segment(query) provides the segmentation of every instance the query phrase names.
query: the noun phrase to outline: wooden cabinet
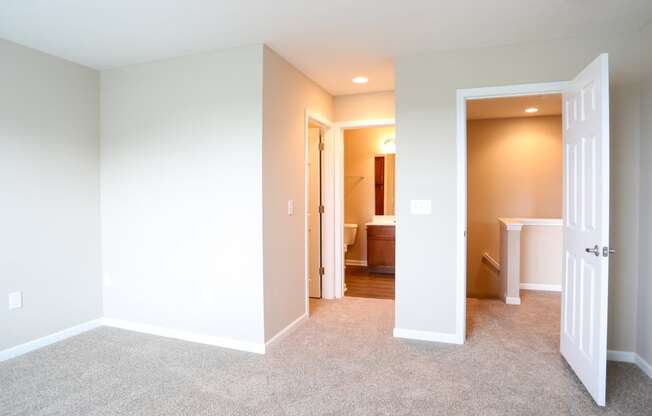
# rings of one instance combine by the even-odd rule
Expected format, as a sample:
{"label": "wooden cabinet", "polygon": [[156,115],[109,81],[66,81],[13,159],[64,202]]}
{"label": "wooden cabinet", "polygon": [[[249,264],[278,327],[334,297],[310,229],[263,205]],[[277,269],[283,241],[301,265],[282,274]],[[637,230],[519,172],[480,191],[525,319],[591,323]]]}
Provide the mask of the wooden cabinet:
{"label": "wooden cabinet", "polygon": [[393,274],[395,271],[395,226],[391,225],[367,225],[367,255],[368,271],[378,273],[388,273]]}

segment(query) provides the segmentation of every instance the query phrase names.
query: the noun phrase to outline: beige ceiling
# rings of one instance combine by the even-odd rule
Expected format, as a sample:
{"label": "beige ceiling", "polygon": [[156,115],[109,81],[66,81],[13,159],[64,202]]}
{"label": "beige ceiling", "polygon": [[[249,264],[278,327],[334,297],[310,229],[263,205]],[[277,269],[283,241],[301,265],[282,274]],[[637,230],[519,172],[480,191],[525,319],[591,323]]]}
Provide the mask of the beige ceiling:
{"label": "beige ceiling", "polygon": [[[531,117],[553,115],[561,115],[562,101],[560,94],[552,94],[548,95],[541,95],[517,97],[499,98],[472,100],[467,101],[467,119],[478,119],[512,118],[517,117]],[[535,113],[526,113],[524,109],[534,107],[540,110]]]}
{"label": "beige ceiling", "polygon": [[[423,52],[507,45],[573,37],[599,35],[640,30],[652,17],[652,0],[355,0],[306,1],[297,0],[0,0],[0,37],[36,49],[94,68],[103,69],[246,45],[266,44],[334,95],[394,90],[394,58]],[[363,85],[352,84],[351,79],[357,75],[367,75],[370,83]]]}

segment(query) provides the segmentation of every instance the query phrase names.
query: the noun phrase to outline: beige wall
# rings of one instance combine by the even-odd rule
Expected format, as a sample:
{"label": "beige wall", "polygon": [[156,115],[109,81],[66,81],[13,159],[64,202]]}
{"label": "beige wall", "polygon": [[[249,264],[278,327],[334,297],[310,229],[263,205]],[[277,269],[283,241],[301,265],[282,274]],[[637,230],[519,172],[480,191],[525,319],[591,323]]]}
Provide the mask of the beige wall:
{"label": "beige wall", "polygon": [[261,45],[200,54],[107,70],[101,73],[101,170],[102,270],[106,283],[103,292],[105,317],[234,340],[259,348],[264,340],[262,222],[262,107],[263,49]]}
{"label": "beige wall", "polygon": [[[304,128],[305,110],[310,109],[332,120],[333,114],[331,96],[269,48],[265,47],[263,53],[263,150],[262,171],[263,209],[264,290],[265,329],[265,341],[269,339],[303,314],[305,310],[305,285],[304,186]],[[294,215],[289,216],[287,212],[288,200],[294,200]]]}
{"label": "beige wall", "polygon": [[388,138],[393,138],[395,133],[394,127],[384,127],[380,128],[367,128],[344,130],[344,222],[358,224],[358,231],[356,243],[347,250],[346,259],[353,260],[366,260],[366,237],[365,224],[371,221],[374,214],[375,205],[374,194],[374,156],[383,152],[383,143]]}
{"label": "beige wall", "polygon": [[[640,197],[640,271],[638,292],[637,353],[652,366],[652,217],[650,213],[652,209],[652,55],[648,49],[652,43],[652,22],[643,30],[643,36],[641,54],[642,61],[641,116],[641,124],[642,134],[641,138],[640,159],[641,170]],[[617,255],[629,248],[626,247],[616,247],[618,251]]]}
{"label": "beige wall", "polygon": [[[607,33],[603,35],[493,48],[428,53],[398,57],[396,61],[396,101],[398,150],[397,165],[397,240],[396,327],[445,334],[455,334],[458,308],[456,294],[458,270],[456,241],[457,205],[456,89],[525,83],[570,80],[601,53],[606,52],[610,54],[611,102],[611,209],[610,216],[611,244],[620,251],[610,260],[609,329],[609,349],[632,351],[635,346],[636,322],[636,305],[632,300],[636,298],[639,269],[638,247],[640,130],[640,76],[641,44],[640,33],[622,34]],[[411,199],[431,199],[433,204],[432,216],[413,216],[408,213]],[[643,52],[647,54],[647,42]]]}
{"label": "beige wall", "polygon": [[467,133],[468,177],[468,241],[467,264],[467,296],[482,298],[486,297],[501,298],[499,276],[495,270],[481,260],[485,251],[495,259],[500,259],[500,228],[497,218],[562,218],[562,191],[563,165],[561,116],[547,116],[498,119],[469,120]]}
{"label": "beige wall", "polygon": [[[102,317],[100,241],[99,130],[99,73],[94,70],[0,39],[0,213],[0,336],[0,356],[5,349]],[[11,310],[7,309],[7,295],[15,291],[22,291],[24,303],[21,309]]]}
{"label": "beige wall", "polygon": [[376,119],[395,118],[395,96],[393,91],[361,94],[338,96],[334,97],[334,121],[348,121],[357,120]]}

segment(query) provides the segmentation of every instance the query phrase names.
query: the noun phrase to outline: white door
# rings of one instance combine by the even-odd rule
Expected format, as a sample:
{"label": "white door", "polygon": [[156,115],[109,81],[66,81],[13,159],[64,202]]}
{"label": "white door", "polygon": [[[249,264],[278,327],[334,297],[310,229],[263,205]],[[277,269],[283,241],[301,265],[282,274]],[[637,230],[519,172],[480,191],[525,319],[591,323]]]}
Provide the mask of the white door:
{"label": "white door", "polygon": [[582,71],[563,93],[564,186],[564,255],[563,264],[561,336],[560,347],[561,353],[584,384],[598,405],[605,406],[606,384],[609,236],[609,102],[608,56],[604,53]]}
{"label": "white door", "polygon": [[308,213],[309,263],[308,271],[309,287],[309,297],[321,298],[321,277],[320,273],[321,261],[321,216],[319,212],[319,207],[321,203],[320,158],[319,144],[321,139],[321,133],[319,128],[309,128],[308,143],[308,169],[309,173],[308,182],[309,186],[308,209]]}

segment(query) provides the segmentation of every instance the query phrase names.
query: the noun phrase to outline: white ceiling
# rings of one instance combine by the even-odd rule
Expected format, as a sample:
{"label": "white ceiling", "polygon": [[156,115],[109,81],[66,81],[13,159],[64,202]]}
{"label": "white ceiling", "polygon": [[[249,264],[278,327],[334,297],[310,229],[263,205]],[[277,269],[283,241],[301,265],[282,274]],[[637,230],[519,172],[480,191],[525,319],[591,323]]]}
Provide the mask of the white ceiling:
{"label": "white ceiling", "polygon": [[[562,98],[560,94],[550,94],[546,95],[521,96],[515,97],[485,99],[469,100],[467,103],[467,118],[471,120],[478,119],[488,119],[543,116],[556,115],[561,115],[562,105]],[[535,107],[540,111],[534,113],[526,113],[524,109]]]}
{"label": "white ceiling", "polygon": [[[652,18],[652,0],[322,0],[0,0],[0,37],[98,69],[102,69],[237,46],[265,43],[334,95],[394,89],[393,57],[426,51],[501,45],[589,34],[599,30],[620,31],[636,31]],[[351,78],[359,73],[370,77],[369,85],[352,85]]]}

